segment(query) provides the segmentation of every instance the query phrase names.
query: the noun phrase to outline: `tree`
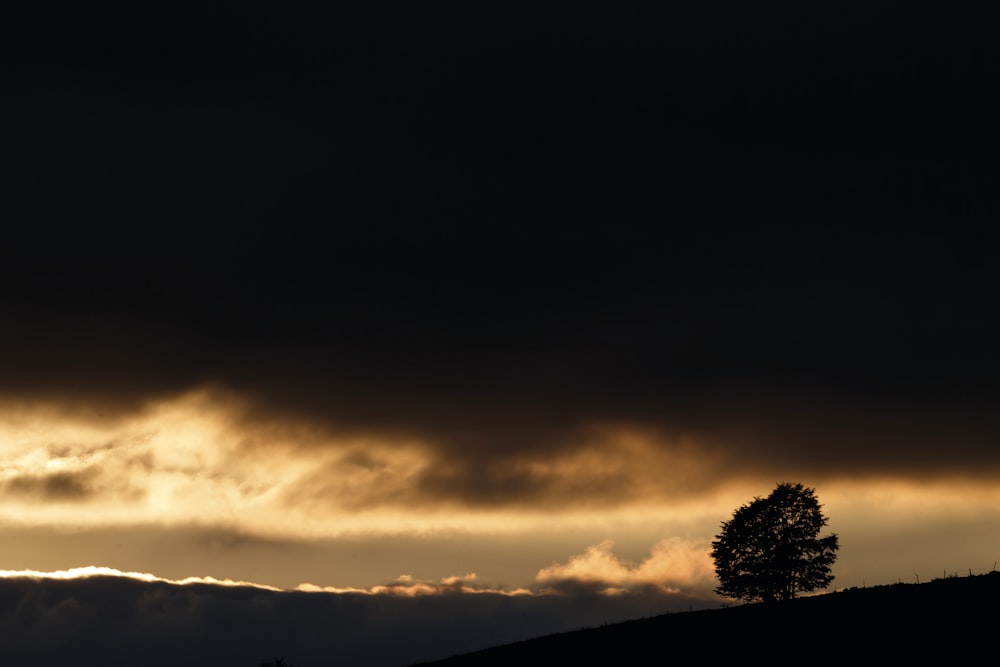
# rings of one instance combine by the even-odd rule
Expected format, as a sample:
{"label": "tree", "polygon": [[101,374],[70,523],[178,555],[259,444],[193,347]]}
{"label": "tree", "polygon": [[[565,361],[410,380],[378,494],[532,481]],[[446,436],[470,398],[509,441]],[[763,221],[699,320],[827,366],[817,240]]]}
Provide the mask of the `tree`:
{"label": "tree", "polygon": [[840,545],[836,533],[820,538],[819,533],[828,521],[822,512],[814,490],[799,483],[780,483],[767,498],[755,497],[753,501],[738,508],[730,521],[721,522],[722,531],[712,543],[712,555],[720,585],[714,590],[720,594],[749,602],[782,600],[794,598],[798,592],[808,592],[826,588],[834,578],[830,571]]}

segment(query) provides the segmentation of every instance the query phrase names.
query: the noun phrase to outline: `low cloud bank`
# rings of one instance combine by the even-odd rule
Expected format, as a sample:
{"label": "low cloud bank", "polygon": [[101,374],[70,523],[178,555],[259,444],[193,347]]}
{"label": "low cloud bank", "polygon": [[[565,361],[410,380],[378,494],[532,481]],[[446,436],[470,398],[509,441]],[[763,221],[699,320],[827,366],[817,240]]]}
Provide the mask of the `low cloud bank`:
{"label": "low cloud bank", "polygon": [[694,597],[646,592],[611,597],[597,594],[557,595],[463,594],[460,581],[443,582],[450,592],[416,596],[269,590],[261,587],[196,583],[186,585],[127,576],[97,575],[67,579],[34,576],[0,577],[0,630],[3,634],[5,661],[43,667],[61,665],[126,665],[253,666],[278,656],[307,667],[333,663],[344,666],[395,667],[538,636],[662,613],[715,606],[718,602]]}
{"label": "low cloud bank", "polygon": [[282,590],[275,587],[243,581],[236,581],[229,579],[219,579],[212,577],[188,577],[177,580],[168,579],[144,572],[122,571],[115,568],[99,566],[87,566],[64,570],[54,571],[20,570],[0,570],[0,578],[19,578],[65,580],[81,579],[93,577],[117,577],[131,579],[138,581],[171,583],[176,585],[207,584],[222,586],[228,586],[251,587],[275,591]]}

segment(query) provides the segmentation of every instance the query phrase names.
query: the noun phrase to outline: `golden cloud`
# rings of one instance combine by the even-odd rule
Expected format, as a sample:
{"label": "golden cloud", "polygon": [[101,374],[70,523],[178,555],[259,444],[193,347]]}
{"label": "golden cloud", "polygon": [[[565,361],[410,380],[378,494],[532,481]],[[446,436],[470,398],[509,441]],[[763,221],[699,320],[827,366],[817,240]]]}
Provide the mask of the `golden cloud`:
{"label": "golden cloud", "polygon": [[[1,402],[0,414],[0,521],[22,525],[218,525],[250,534],[301,537],[432,531],[503,533],[546,528],[556,516],[561,526],[698,521],[703,535],[751,496],[766,493],[788,469],[738,465],[749,456],[719,432],[709,436],[632,424],[596,423],[565,430],[550,447],[456,453],[453,443],[443,447],[429,434],[424,437],[337,430],[333,426],[258,414],[254,402],[218,388],[209,387],[146,403],[139,410],[106,415],[78,406]],[[815,487],[836,516],[932,514],[944,506],[957,513],[980,513],[998,505],[994,483],[962,477],[943,477],[933,483],[906,482],[887,476],[852,479],[836,472],[795,468],[796,478]],[[642,573],[617,574],[609,579],[633,582]],[[872,504],[861,509],[859,503],[870,496]],[[600,550],[590,556],[596,569]],[[674,561],[671,567],[693,568]],[[660,562],[658,555],[645,568]]]}
{"label": "golden cloud", "polygon": [[714,577],[714,568],[710,560],[708,540],[693,540],[670,537],[654,545],[650,556],[637,564],[631,564],[617,557],[612,551],[615,542],[608,539],[590,547],[582,554],[573,556],[565,563],[558,563],[540,570],[535,580],[546,589],[558,590],[583,586],[614,595],[636,590],[658,590],[671,593],[687,590],[711,588]]}

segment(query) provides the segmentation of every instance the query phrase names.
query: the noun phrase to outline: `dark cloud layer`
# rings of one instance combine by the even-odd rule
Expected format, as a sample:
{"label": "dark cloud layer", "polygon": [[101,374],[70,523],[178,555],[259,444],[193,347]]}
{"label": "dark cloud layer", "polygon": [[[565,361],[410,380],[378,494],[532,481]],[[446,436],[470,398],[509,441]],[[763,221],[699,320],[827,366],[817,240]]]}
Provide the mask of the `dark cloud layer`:
{"label": "dark cloud layer", "polygon": [[651,594],[609,598],[595,595],[523,597],[455,593],[412,598],[382,595],[281,592],[249,588],[140,582],[112,576],[64,581],[28,579],[0,579],[0,621],[5,659],[44,667],[60,665],[132,665],[253,666],[282,655],[292,664],[396,667],[537,636],[711,604],[707,600]]}
{"label": "dark cloud layer", "polygon": [[9,479],[3,486],[4,492],[13,495],[38,495],[47,500],[79,500],[84,499],[91,494],[89,480],[91,471],[84,471],[79,473],[56,473],[44,475],[26,475]]}
{"label": "dark cloud layer", "polygon": [[[993,458],[983,445],[997,429],[982,409],[997,397],[995,267],[985,223],[996,219],[994,104],[984,94],[996,80],[995,52],[974,19],[908,3],[903,25],[888,9],[861,22],[806,12],[793,21],[778,10],[645,10],[608,16],[600,3],[585,11],[551,3],[532,16],[461,10],[459,24],[393,10],[383,24],[362,13],[274,14],[253,3],[224,7],[210,11],[126,12],[130,31],[71,13],[48,25],[49,40],[12,38],[5,110],[4,238],[0,248],[0,391],[7,395],[137,409],[146,400],[213,383],[250,398],[260,420],[301,416],[338,431],[422,437],[440,446],[451,468],[424,477],[426,488],[452,487],[490,456],[496,463],[475,493],[487,498],[543,494],[530,478],[508,474],[524,452],[573,448],[581,425],[618,421],[677,431],[739,433],[761,463],[817,458],[835,470],[857,456],[877,466],[907,461],[935,466],[940,439],[952,439],[976,466]],[[817,436],[807,414],[838,423]]]}

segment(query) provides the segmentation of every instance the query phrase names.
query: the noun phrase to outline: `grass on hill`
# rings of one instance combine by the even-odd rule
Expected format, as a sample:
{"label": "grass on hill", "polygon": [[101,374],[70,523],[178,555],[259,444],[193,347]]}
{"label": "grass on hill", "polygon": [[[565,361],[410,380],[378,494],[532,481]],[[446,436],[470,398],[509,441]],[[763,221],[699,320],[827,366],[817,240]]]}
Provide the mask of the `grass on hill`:
{"label": "grass on hill", "polygon": [[688,662],[693,659],[712,664],[757,660],[768,662],[808,661],[823,665],[860,661],[891,661],[890,665],[908,661],[940,660],[950,664],[974,664],[996,655],[996,634],[1000,628],[995,606],[1000,598],[1000,572],[940,579],[921,584],[896,584],[845,590],[767,604],[753,604],[670,614],[537,638],[420,664],[424,667],[479,667],[489,665],[576,664],[602,663],[616,665],[656,660]]}

